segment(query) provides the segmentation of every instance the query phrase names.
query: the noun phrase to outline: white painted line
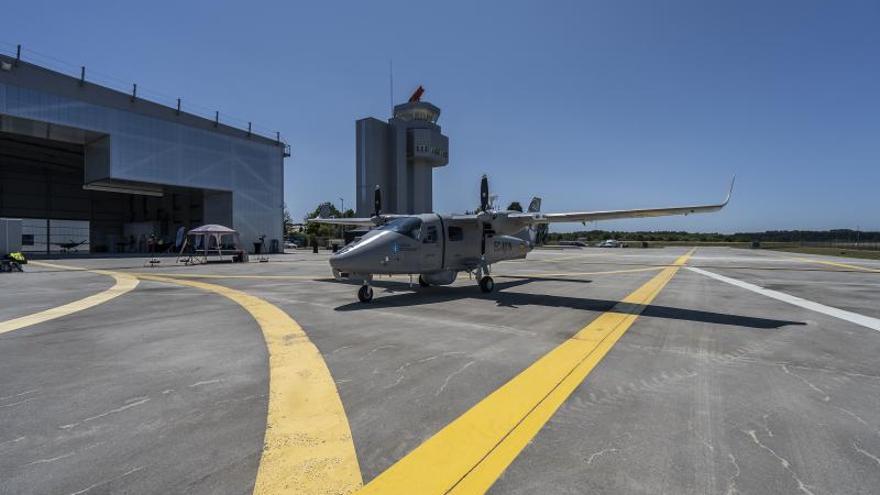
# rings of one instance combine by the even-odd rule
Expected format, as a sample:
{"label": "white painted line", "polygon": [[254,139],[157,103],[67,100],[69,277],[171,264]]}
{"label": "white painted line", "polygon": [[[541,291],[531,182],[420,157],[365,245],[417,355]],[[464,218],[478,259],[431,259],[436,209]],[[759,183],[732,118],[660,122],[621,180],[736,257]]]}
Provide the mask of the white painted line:
{"label": "white painted line", "polygon": [[689,270],[726,283],[775,299],[797,306],[844,320],[875,330],[880,331],[880,319],[875,318],[829,306],[777,291],[768,289],[736,279],[731,278],[694,267],[684,267]]}

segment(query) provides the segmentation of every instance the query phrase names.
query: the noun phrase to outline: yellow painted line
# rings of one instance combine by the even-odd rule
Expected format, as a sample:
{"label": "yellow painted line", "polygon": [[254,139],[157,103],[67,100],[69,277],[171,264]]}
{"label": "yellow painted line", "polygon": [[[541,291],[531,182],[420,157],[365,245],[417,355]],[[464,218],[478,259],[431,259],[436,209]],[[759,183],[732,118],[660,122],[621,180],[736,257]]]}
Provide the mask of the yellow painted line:
{"label": "yellow painted line", "polygon": [[[98,293],[73,302],[28,315],[0,322],[0,334],[59,318],[99,305],[133,290],[139,283],[137,278],[127,274],[106,272],[98,270],[94,272],[115,278],[115,284],[108,289]],[[57,268],[62,266],[30,261],[35,265]]]}
{"label": "yellow painted line", "polygon": [[221,295],[239,304],[256,320],[262,331],[269,353],[269,403],[264,445],[253,494],[346,494],[352,492],[363,484],[348,421],[333,378],[317,347],[313,344],[298,323],[282,310],[264,300],[241,291],[214,284],[152,275],[138,275],[142,279],[194,287]]}
{"label": "yellow painted line", "polygon": [[624,299],[609,311],[601,315],[571,338],[554,349],[481,401],[367,484],[358,494],[414,494],[485,493],[589,373],[636,320],[639,314],[657,295],[693,253],[692,249]]}
{"label": "yellow painted line", "polygon": [[85,271],[113,276],[119,282],[123,280],[136,286],[140,279],[193,287],[218,294],[237,303],[255,319],[260,327],[269,353],[269,396],[267,422],[262,453],[253,494],[301,494],[306,495],[351,493],[363,484],[348,421],[334,381],[320,353],[297,322],[281,309],[259,298],[237,290],[214,284],[143,273],[122,273],[37,262],[30,262],[36,265],[59,269]]}
{"label": "yellow painted line", "polygon": [[813,263],[816,263],[859,271],[869,272],[874,273],[880,273],[880,269],[874,269],[861,266],[844,263],[816,259],[804,258],[793,258],[794,260]]}

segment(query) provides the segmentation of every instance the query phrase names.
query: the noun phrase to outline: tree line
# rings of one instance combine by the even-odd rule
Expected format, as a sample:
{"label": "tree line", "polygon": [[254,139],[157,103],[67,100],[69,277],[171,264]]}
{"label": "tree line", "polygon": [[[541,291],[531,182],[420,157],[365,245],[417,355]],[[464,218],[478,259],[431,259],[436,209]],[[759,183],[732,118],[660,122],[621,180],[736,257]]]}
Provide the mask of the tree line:
{"label": "tree line", "polygon": [[570,232],[552,232],[548,234],[548,242],[569,241],[579,240],[586,241],[598,241],[609,239],[636,241],[687,242],[850,242],[880,242],[880,232],[874,231],[859,231],[848,229],[836,229],[823,231],[805,230],[778,230],[759,232],[742,232],[730,234],[677,231],[619,231],[597,230]]}
{"label": "tree line", "polygon": [[[596,230],[569,232],[551,232],[546,234],[546,242],[553,243],[560,241],[598,241],[613,239],[631,241],[676,242],[856,242],[880,242],[880,231],[859,231],[850,229],[814,230],[774,230],[759,232],[740,232],[731,234],[678,231],[623,231],[594,229]],[[304,234],[311,238],[320,237],[341,237],[342,227],[311,223],[306,226]],[[324,204],[329,210],[329,216],[339,218],[349,218],[355,215],[354,209],[347,209],[343,212],[339,211],[331,202],[323,203],[307,214],[307,218],[317,217]],[[284,210],[284,231],[287,232],[293,221],[285,205]],[[523,211],[521,204],[515,201],[509,204],[508,210]]]}

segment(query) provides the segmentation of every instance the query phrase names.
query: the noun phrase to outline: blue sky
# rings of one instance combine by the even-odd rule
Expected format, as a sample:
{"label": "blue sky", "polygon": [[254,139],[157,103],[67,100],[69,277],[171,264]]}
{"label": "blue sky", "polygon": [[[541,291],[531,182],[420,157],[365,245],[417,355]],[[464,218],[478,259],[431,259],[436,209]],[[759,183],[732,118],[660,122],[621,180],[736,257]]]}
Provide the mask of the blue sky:
{"label": "blue sky", "polygon": [[[296,218],[322,201],[354,203],[355,119],[389,116],[388,60],[393,60],[395,98],[402,101],[419,83],[426,87],[425,99],[442,108],[440,123],[450,139],[450,164],[434,173],[435,210],[460,211],[477,205],[479,176],[486,172],[503,203],[543,195],[545,211],[664,206],[721,199],[731,175],[737,174],[737,188],[729,209],[715,215],[604,222],[598,228],[722,231],[804,228],[880,228],[880,5],[877,1],[815,2],[808,1],[406,2],[44,2],[33,0],[5,4],[0,42],[14,44],[139,85],[139,90],[169,95],[279,130],[294,147],[286,166],[285,197]],[[578,223],[559,230],[582,228]]]}

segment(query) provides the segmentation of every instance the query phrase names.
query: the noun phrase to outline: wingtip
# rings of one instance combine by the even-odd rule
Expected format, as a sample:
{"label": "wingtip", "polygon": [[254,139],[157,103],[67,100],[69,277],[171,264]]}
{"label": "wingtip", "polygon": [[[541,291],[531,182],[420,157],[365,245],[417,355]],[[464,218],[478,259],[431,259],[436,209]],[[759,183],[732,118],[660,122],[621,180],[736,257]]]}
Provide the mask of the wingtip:
{"label": "wingtip", "polygon": [[736,177],[735,173],[732,177],[729,187],[727,195],[724,202],[722,203],[725,205],[729,202],[730,198],[731,198],[734,187]]}

